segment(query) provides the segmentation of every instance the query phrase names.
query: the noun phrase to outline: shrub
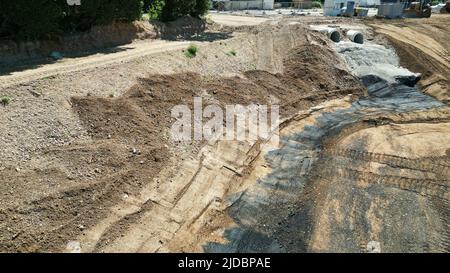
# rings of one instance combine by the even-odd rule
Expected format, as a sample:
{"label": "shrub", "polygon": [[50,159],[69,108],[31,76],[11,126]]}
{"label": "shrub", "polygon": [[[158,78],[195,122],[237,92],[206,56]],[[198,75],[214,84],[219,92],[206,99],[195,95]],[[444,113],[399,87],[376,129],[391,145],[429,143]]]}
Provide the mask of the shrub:
{"label": "shrub", "polygon": [[140,19],[143,11],[148,12],[150,19],[155,19],[165,21],[171,21],[186,15],[190,15],[194,17],[200,17],[208,12],[210,0],[204,0],[94,0],[85,0],[81,1],[81,6],[74,7],[67,4],[67,0],[0,0],[0,36],[5,37],[11,37],[20,40],[51,39],[65,33],[85,31],[96,25],[106,25],[118,20],[123,21],[131,21]]}
{"label": "shrub", "polygon": [[104,25],[112,23],[114,19],[114,2],[106,0],[93,0],[89,1],[83,1],[80,7],[79,5],[77,12],[71,9],[68,14],[72,14],[73,17],[69,19],[70,23],[74,25],[76,30],[83,31],[90,29],[93,25]]}
{"label": "shrub", "polygon": [[190,15],[194,17],[198,17],[202,16],[206,14],[210,8],[210,1],[208,0],[197,0],[194,2],[196,2],[194,7],[192,11],[191,10]]}
{"label": "shrub", "polygon": [[12,99],[8,96],[4,96],[0,98],[1,105],[2,104],[5,106],[9,104],[11,100]]}
{"label": "shrub", "polygon": [[88,30],[95,25],[100,25],[109,24],[116,20],[129,21],[140,19],[142,11],[142,4],[141,0],[82,0],[81,6],[73,7],[67,5],[67,0],[16,0],[12,1],[8,0],[0,0],[0,35],[7,36],[22,40],[49,39],[65,33],[76,31],[84,31]]}
{"label": "shrub", "polygon": [[152,5],[153,1],[154,0],[143,0],[142,3],[143,6],[142,9],[144,13],[148,13]]}
{"label": "shrub", "polygon": [[315,8],[322,8],[322,3],[319,1],[313,1],[312,4],[312,6],[310,7]]}
{"label": "shrub", "polygon": [[[165,5],[165,1],[163,0],[153,0],[147,11],[149,15],[150,20],[161,20],[161,17],[162,11]],[[145,11],[145,7],[144,5],[144,9]]]}
{"label": "shrub", "polygon": [[7,35],[3,32],[5,31],[3,28],[3,24],[4,26],[5,19],[4,15],[2,11],[3,7],[1,6],[3,1],[1,0],[0,1],[0,37]]}
{"label": "shrub", "polygon": [[228,52],[227,53],[228,56],[236,56],[237,54],[236,50],[233,49]]}
{"label": "shrub", "polygon": [[176,19],[186,15],[190,15],[196,17],[198,17],[206,14],[209,8],[209,0],[165,0],[165,4],[160,17],[162,21],[172,21]]}
{"label": "shrub", "polygon": [[161,16],[161,20],[164,21],[172,21],[185,15],[188,15],[193,9],[195,5],[195,0],[165,0],[165,4],[163,10],[162,8]]}
{"label": "shrub", "polygon": [[10,36],[18,40],[49,39],[55,37],[62,33],[59,27],[59,23],[63,17],[63,13],[58,4],[57,1],[47,0],[35,0],[31,1],[27,0],[16,0],[12,1],[4,0],[0,0],[0,15],[3,19],[0,32],[5,36]]}
{"label": "shrub", "polygon": [[191,58],[195,57],[196,56],[198,51],[198,47],[195,45],[190,45],[187,49],[185,53],[186,57]]}
{"label": "shrub", "polygon": [[116,20],[122,20],[130,22],[136,20],[140,19],[142,15],[142,12],[143,4],[141,0],[114,0],[112,1],[114,8],[114,13],[113,18]]}
{"label": "shrub", "polygon": [[81,6],[74,8],[67,5],[64,0],[59,1],[63,1],[62,6],[66,15],[61,26],[66,32],[71,31],[85,31],[96,25],[106,25],[118,20],[125,21],[131,21],[140,19],[142,14],[142,2],[139,0],[96,0],[82,1]]}

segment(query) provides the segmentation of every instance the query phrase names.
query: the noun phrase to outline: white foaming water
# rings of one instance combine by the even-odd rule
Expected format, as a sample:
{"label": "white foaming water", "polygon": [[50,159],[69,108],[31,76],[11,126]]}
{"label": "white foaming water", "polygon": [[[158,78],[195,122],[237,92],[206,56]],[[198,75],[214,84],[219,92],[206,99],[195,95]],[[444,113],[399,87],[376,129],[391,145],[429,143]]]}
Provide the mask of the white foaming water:
{"label": "white foaming water", "polygon": [[345,58],[347,64],[351,72],[356,76],[360,78],[369,75],[375,75],[385,80],[390,83],[396,82],[396,77],[415,76],[420,76],[420,74],[414,73],[400,66],[399,62],[399,58],[394,50],[381,45],[371,43],[359,44],[347,41],[343,41],[334,44],[336,51]]}

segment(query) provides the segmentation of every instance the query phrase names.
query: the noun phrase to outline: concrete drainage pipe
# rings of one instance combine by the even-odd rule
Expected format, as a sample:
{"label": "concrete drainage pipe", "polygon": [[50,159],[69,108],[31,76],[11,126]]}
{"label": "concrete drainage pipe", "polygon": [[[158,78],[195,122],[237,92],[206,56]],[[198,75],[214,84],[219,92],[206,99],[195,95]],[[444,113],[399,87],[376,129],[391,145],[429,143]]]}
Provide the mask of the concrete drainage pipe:
{"label": "concrete drainage pipe", "polygon": [[347,33],[347,37],[353,42],[355,43],[362,44],[364,43],[364,39],[363,34],[357,31],[353,30],[349,30]]}
{"label": "concrete drainage pipe", "polygon": [[339,31],[335,30],[337,29],[331,28],[326,28],[325,30],[328,37],[330,39],[334,42],[338,43],[341,39]]}
{"label": "concrete drainage pipe", "polygon": [[317,26],[311,25],[310,28],[315,31],[318,31],[325,34],[328,38],[337,43],[338,42],[340,42],[341,38],[340,32],[335,28],[328,27],[324,26]]}

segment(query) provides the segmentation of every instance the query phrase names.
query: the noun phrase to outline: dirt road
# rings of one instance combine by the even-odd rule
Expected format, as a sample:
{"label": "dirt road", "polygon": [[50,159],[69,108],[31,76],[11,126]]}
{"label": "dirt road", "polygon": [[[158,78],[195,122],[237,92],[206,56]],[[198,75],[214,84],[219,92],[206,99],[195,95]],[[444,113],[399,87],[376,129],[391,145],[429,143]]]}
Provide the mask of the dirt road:
{"label": "dirt road", "polygon": [[227,26],[252,26],[261,24],[266,22],[275,20],[276,19],[264,18],[266,17],[245,16],[241,16],[222,14],[217,13],[213,13],[208,16],[216,23]]}
{"label": "dirt road", "polygon": [[117,47],[113,53],[100,53],[86,57],[72,58],[67,58],[52,64],[45,64],[38,67],[9,73],[6,75],[0,75],[0,88],[4,88],[10,85],[24,83],[60,74],[68,73],[95,68],[126,62],[151,55],[183,49],[189,45],[189,41],[140,41],[131,44]]}

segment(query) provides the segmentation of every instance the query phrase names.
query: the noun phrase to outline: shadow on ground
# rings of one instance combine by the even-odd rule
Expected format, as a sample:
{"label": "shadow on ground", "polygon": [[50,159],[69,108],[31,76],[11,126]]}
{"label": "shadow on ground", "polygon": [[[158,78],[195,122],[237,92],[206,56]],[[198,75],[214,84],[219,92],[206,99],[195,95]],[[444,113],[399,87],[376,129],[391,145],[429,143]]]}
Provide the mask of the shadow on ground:
{"label": "shadow on ground", "polygon": [[30,70],[39,68],[45,65],[52,64],[65,59],[86,57],[92,55],[101,54],[105,55],[110,54],[126,51],[132,49],[132,47],[125,47],[120,45],[118,46],[104,49],[100,49],[92,50],[81,52],[73,52],[61,53],[62,58],[58,60],[50,57],[36,57],[16,62],[11,62],[5,61],[0,58],[0,76],[10,75],[15,72]]}

